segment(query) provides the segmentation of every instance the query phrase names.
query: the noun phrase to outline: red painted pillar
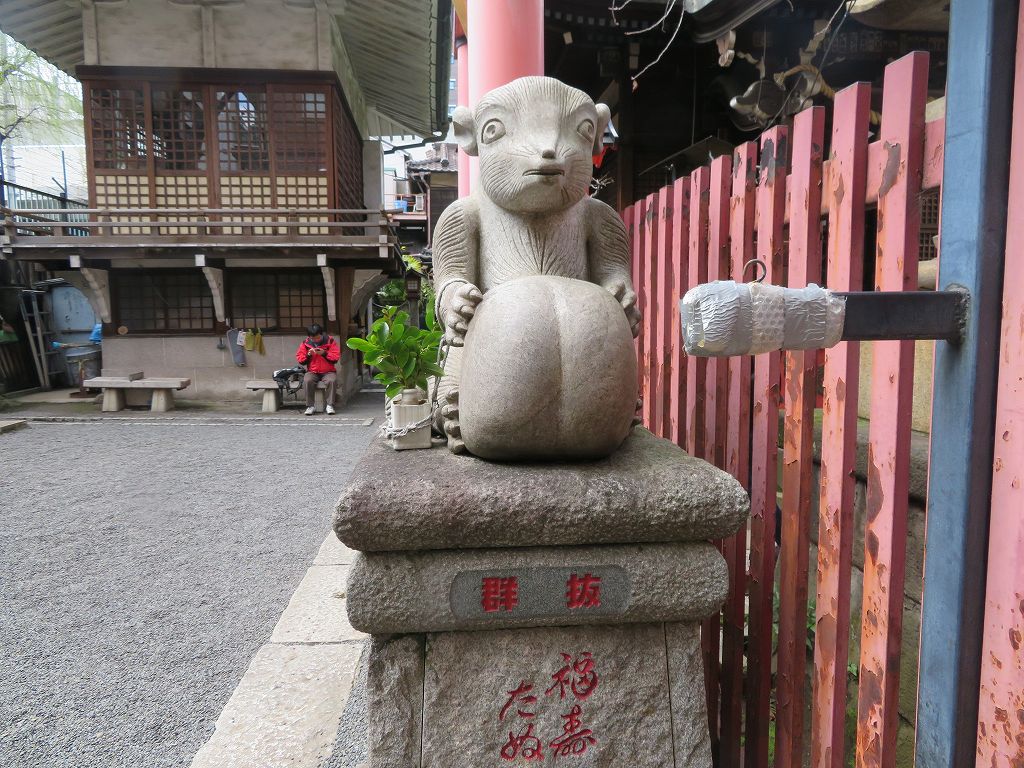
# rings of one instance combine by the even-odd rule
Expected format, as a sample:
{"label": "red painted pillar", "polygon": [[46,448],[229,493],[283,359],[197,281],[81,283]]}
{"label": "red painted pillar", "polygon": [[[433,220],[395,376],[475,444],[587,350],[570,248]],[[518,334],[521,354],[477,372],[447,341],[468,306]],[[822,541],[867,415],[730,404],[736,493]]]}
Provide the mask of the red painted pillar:
{"label": "red painted pillar", "polygon": [[[469,104],[474,106],[485,93],[519,77],[544,74],[544,0],[468,0],[468,36],[470,43],[468,57]],[[472,188],[478,173],[477,160],[471,162],[470,183]]]}
{"label": "red painted pillar", "polygon": [[[469,106],[469,49],[467,37],[461,23],[457,19],[455,32],[456,36],[455,45],[457,88],[457,106]],[[458,153],[458,191],[459,197],[466,197],[470,191],[470,157],[460,149]]]}

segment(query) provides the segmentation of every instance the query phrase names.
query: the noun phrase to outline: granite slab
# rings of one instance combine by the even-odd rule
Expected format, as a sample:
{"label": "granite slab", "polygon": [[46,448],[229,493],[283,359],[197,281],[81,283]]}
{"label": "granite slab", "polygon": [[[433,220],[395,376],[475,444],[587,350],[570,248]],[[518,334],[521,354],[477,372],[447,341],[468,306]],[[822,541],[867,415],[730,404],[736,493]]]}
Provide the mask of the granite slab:
{"label": "granite slab", "polygon": [[546,626],[693,621],[704,619],[719,610],[728,592],[729,578],[725,560],[715,546],[705,542],[418,552],[360,553],[350,571],[347,589],[347,611],[352,626],[364,632],[376,634]]}
{"label": "granite slab", "polygon": [[334,528],[340,540],[353,549],[368,552],[422,550],[697,541],[729,537],[745,523],[749,510],[749,497],[734,478],[704,461],[690,456],[674,444],[637,427],[615,454],[599,461],[560,463],[498,463],[453,454],[443,448],[396,452],[377,439],[357,466],[336,508]]}

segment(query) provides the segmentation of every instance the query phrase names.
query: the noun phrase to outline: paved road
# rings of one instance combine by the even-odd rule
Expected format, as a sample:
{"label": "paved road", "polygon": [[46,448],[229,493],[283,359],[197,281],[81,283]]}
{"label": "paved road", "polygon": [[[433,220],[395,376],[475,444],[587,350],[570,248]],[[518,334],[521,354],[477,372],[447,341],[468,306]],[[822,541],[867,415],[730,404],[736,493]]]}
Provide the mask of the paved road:
{"label": "paved road", "polygon": [[[329,529],[331,509],[344,480],[376,430],[379,418],[372,427],[236,423],[215,425],[126,423],[36,424],[0,438],[0,764],[6,768],[90,768],[184,766],[208,738],[221,711],[257,649],[266,640]],[[378,416],[380,397],[362,395],[338,416]]]}

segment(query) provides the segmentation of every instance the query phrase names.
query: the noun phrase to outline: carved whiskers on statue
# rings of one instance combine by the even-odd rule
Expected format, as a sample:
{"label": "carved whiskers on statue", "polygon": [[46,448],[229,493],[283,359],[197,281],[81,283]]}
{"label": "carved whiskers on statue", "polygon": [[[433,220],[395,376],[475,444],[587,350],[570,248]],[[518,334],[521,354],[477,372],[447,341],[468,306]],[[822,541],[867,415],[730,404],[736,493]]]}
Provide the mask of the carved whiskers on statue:
{"label": "carved whiskers on statue", "polygon": [[615,451],[630,432],[635,414],[637,369],[633,340],[639,330],[640,316],[631,280],[628,237],[621,219],[611,207],[588,196],[593,157],[610,116],[607,106],[594,103],[585,93],[551,78],[527,76],[487,93],[473,111],[461,106],[454,113],[455,134],[464,152],[479,157],[480,181],[474,193],[453,203],[440,218],[434,236],[434,264],[438,314],[450,346],[437,396],[442,405],[438,418],[453,451],[496,460],[559,460],[601,458]]}

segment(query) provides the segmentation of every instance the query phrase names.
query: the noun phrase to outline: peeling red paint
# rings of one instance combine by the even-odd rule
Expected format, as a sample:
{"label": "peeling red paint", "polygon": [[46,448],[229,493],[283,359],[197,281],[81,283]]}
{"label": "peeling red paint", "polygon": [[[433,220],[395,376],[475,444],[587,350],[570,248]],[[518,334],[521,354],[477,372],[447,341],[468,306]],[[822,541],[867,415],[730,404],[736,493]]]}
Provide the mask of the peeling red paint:
{"label": "peeling red paint", "polygon": [[[744,649],[746,642],[747,531],[744,527],[726,545],[726,558],[730,574],[730,592],[723,612],[721,738],[719,752],[720,768],[739,768],[742,764],[742,749],[744,686]],[[754,243],[757,143],[749,142],[737,147],[733,160],[733,180],[730,204],[732,213],[729,236],[730,258],[729,276],[736,281],[743,281],[743,267],[755,256]],[[727,440],[729,460],[727,470],[749,489],[751,405],[751,359],[747,357],[733,357],[728,360],[728,395]]]}
{"label": "peeling red paint", "polygon": [[[894,765],[898,725],[898,705],[909,484],[910,423],[913,392],[914,342],[878,342],[874,343],[868,459],[867,506],[861,638],[861,669],[858,709],[857,762],[859,768],[880,768]],[[886,68],[883,98],[882,143],[885,163],[879,188],[877,245],[875,273],[877,290],[898,291],[916,287],[919,228],[917,213],[924,146],[914,139],[924,132],[924,108],[927,95],[928,55],[915,52]]]}
{"label": "peeling red paint", "polygon": [[[780,356],[777,352],[757,356],[754,360],[753,395],[754,401],[751,450],[751,503],[754,518],[751,525],[750,569],[751,573],[748,668],[744,752],[744,767],[749,768],[766,768],[768,759],[768,729],[770,717],[773,595],[772,590],[775,568],[775,514],[777,477],[778,431],[777,418]],[[777,126],[763,135],[761,143],[761,169],[756,195],[757,255],[767,266],[765,282],[778,284],[784,279],[782,253],[785,212],[785,173],[775,173],[779,156],[785,163],[785,152],[776,151],[785,145],[789,130],[784,126]]]}
{"label": "peeling red paint", "polygon": [[[824,400],[821,451],[816,634],[811,734],[811,768],[842,768],[845,764],[845,716],[850,617],[850,578],[853,538],[854,467],[856,455],[856,425],[858,390],[859,344],[842,343],[826,351],[823,376]],[[862,83],[843,90],[836,97],[832,141],[832,152],[823,203],[831,201],[828,222],[829,231],[827,265],[828,288],[838,291],[858,290],[862,287],[864,202],[867,196],[868,126],[871,95],[870,85]]]}
{"label": "peeling red paint", "polygon": [[[804,679],[806,664],[806,624],[810,531],[810,507],[813,477],[813,430],[817,372],[816,351],[787,352],[786,361],[782,520],[779,577],[779,645],[776,680],[777,698],[776,766],[798,765],[802,762],[805,708]],[[794,120],[792,169],[788,182],[790,191],[788,285],[798,287],[821,281],[821,147],[824,142],[825,112],[821,107],[805,110]]]}

